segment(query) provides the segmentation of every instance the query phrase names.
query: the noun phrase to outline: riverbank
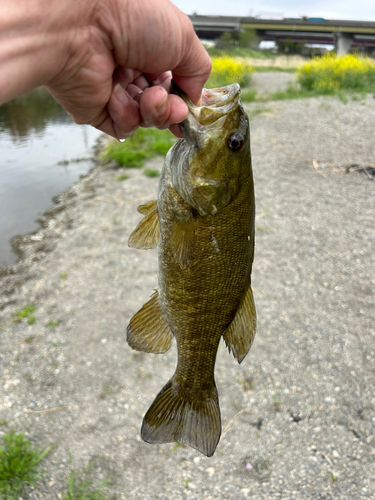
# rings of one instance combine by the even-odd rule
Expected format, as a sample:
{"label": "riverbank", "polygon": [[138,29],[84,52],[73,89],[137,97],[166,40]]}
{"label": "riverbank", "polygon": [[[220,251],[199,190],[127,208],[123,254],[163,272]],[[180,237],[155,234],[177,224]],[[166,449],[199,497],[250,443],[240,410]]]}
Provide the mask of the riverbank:
{"label": "riverbank", "polygon": [[[158,179],[145,177],[139,169],[128,169],[129,179],[117,182],[118,172],[111,164],[94,168],[84,179],[57,198],[40,231],[19,241],[23,259],[0,274],[0,385],[0,431],[16,428],[41,446],[57,445],[44,461],[46,474],[29,499],[55,500],[63,490],[69,470],[69,451],[75,466],[83,468],[94,459],[93,473],[98,479],[111,476],[116,486],[110,487],[117,499],[274,499],[332,499],[371,498],[375,491],[373,468],[375,453],[374,291],[375,285],[374,244],[375,182],[357,167],[374,168],[375,98],[343,103],[334,97],[245,105],[251,117],[253,164],[257,199],[256,250],[253,279],[259,324],[254,346],[241,366],[220,345],[216,373],[224,431],[215,456],[208,460],[193,449],[172,444],[149,446],[138,437],[142,418],[154,397],[175,370],[176,348],[161,356],[132,352],[125,342],[125,329],[129,320],[157,286],[156,250],[143,251],[127,248],[127,239],[141,217],[136,206],[156,196]],[[20,310],[33,303],[35,323],[13,321],[15,308]],[[162,158],[152,160],[151,169],[161,168]]]}

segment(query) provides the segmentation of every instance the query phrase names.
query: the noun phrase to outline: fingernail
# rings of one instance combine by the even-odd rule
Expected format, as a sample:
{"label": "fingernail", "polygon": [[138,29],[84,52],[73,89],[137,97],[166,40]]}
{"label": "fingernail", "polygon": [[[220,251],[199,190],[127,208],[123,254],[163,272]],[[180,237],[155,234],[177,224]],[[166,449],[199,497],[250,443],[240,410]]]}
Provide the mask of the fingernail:
{"label": "fingernail", "polygon": [[167,101],[168,95],[165,91],[164,94],[164,96],[162,100],[156,105],[156,109],[159,111],[164,107],[165,107]]}
{"label": "fingernail", "polygon": [[113,93],[118,100],[124,105],[127,105],[129,101],[129,100],[128,96],[126,92],[123,88],[119,83],[117,83],[114,88],[113,91]]}

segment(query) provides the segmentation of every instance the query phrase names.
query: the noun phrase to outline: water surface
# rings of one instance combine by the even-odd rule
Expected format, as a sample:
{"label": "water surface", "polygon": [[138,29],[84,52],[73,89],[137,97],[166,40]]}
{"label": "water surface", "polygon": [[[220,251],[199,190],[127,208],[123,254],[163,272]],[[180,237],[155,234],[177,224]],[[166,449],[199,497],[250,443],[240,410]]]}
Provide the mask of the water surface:
{"label": "water surface", "polygon": [[12,250],[9,240],[15,235],[35,230],[40,226],[36,221],[41,213],[51,205],[52,197],[63,191],[75,182],[93,166],[92,157],[92,148],[101,133],[92,127],[73,124],[69,114],[42,88],[38,88],[5,104],[0,107],[0,267],[15,262],[17,257]]}

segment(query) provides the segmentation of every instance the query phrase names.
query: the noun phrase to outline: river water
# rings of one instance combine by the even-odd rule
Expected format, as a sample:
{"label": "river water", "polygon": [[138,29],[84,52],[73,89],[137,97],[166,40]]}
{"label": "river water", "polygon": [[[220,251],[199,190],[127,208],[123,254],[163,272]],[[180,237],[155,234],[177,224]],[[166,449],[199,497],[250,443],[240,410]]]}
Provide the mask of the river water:
{"label": "river water", "polygon": [[11,247],[10,240],[13,236],[38,229],[39,225],[36,221],[42,212],[52,204],[52,198],[76,182],[82,174],[87,173],[93,165],[93,147],[101,132],[89,126],[76,125],[72,121],[69,114],[41,87],[0,106],[0,267],[14,263],[17,258]]}

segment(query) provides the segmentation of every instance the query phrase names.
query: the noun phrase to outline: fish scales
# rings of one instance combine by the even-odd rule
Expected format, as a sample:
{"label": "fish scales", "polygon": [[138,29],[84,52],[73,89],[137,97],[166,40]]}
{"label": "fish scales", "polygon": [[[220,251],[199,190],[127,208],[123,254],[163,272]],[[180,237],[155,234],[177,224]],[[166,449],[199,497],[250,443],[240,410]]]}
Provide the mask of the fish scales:
{"label": "fish scales", "polygon": [[[250,154],[248,120],[238,100],[239,86],[234,86],[208,91],[202,96],[204,116],[197,116],[197,109],[188,101],[190,119],[182,127],[185,139],[177,142],[168,153],[161,175],[157,202],[139,210],[149,219],[148,224],[141,222],[130,238],[131,247],[148,248],[159,244],[159,290],[131,321],[128,330],[128,342],[133,348],[150,352],[165,352],[170,346],[172,337],[176,338],[178,354],[176,372],[159,394],[145,416],[142,427],[142,438],[149,442],[164,442],[177,441],[189,444],[208,456],[213,455],[220,437],[221,420],[214,374],[217,349],[222,336],[240,363],[250,348],[255,332],[255,311],[250,284],[254,249],[254,228],[255,206]],[[209,141],[201,143],[203,123],[207,118],[212,101],[215,115],[214,125],[220,118],[229,130],[218,134],[216,154]],[[147,225],[153,228],[153,237],[154,241],[145,243],[144,229]],[[242,147],[233,153],[230,146],[239,142]],[[207,158],[211,160],[206,169],[204,163]],[[216,133],[208,128],[207,135]],[[194,162],[195,151],[199,161]],[[193,135],[197,128],[198,138]]]}

